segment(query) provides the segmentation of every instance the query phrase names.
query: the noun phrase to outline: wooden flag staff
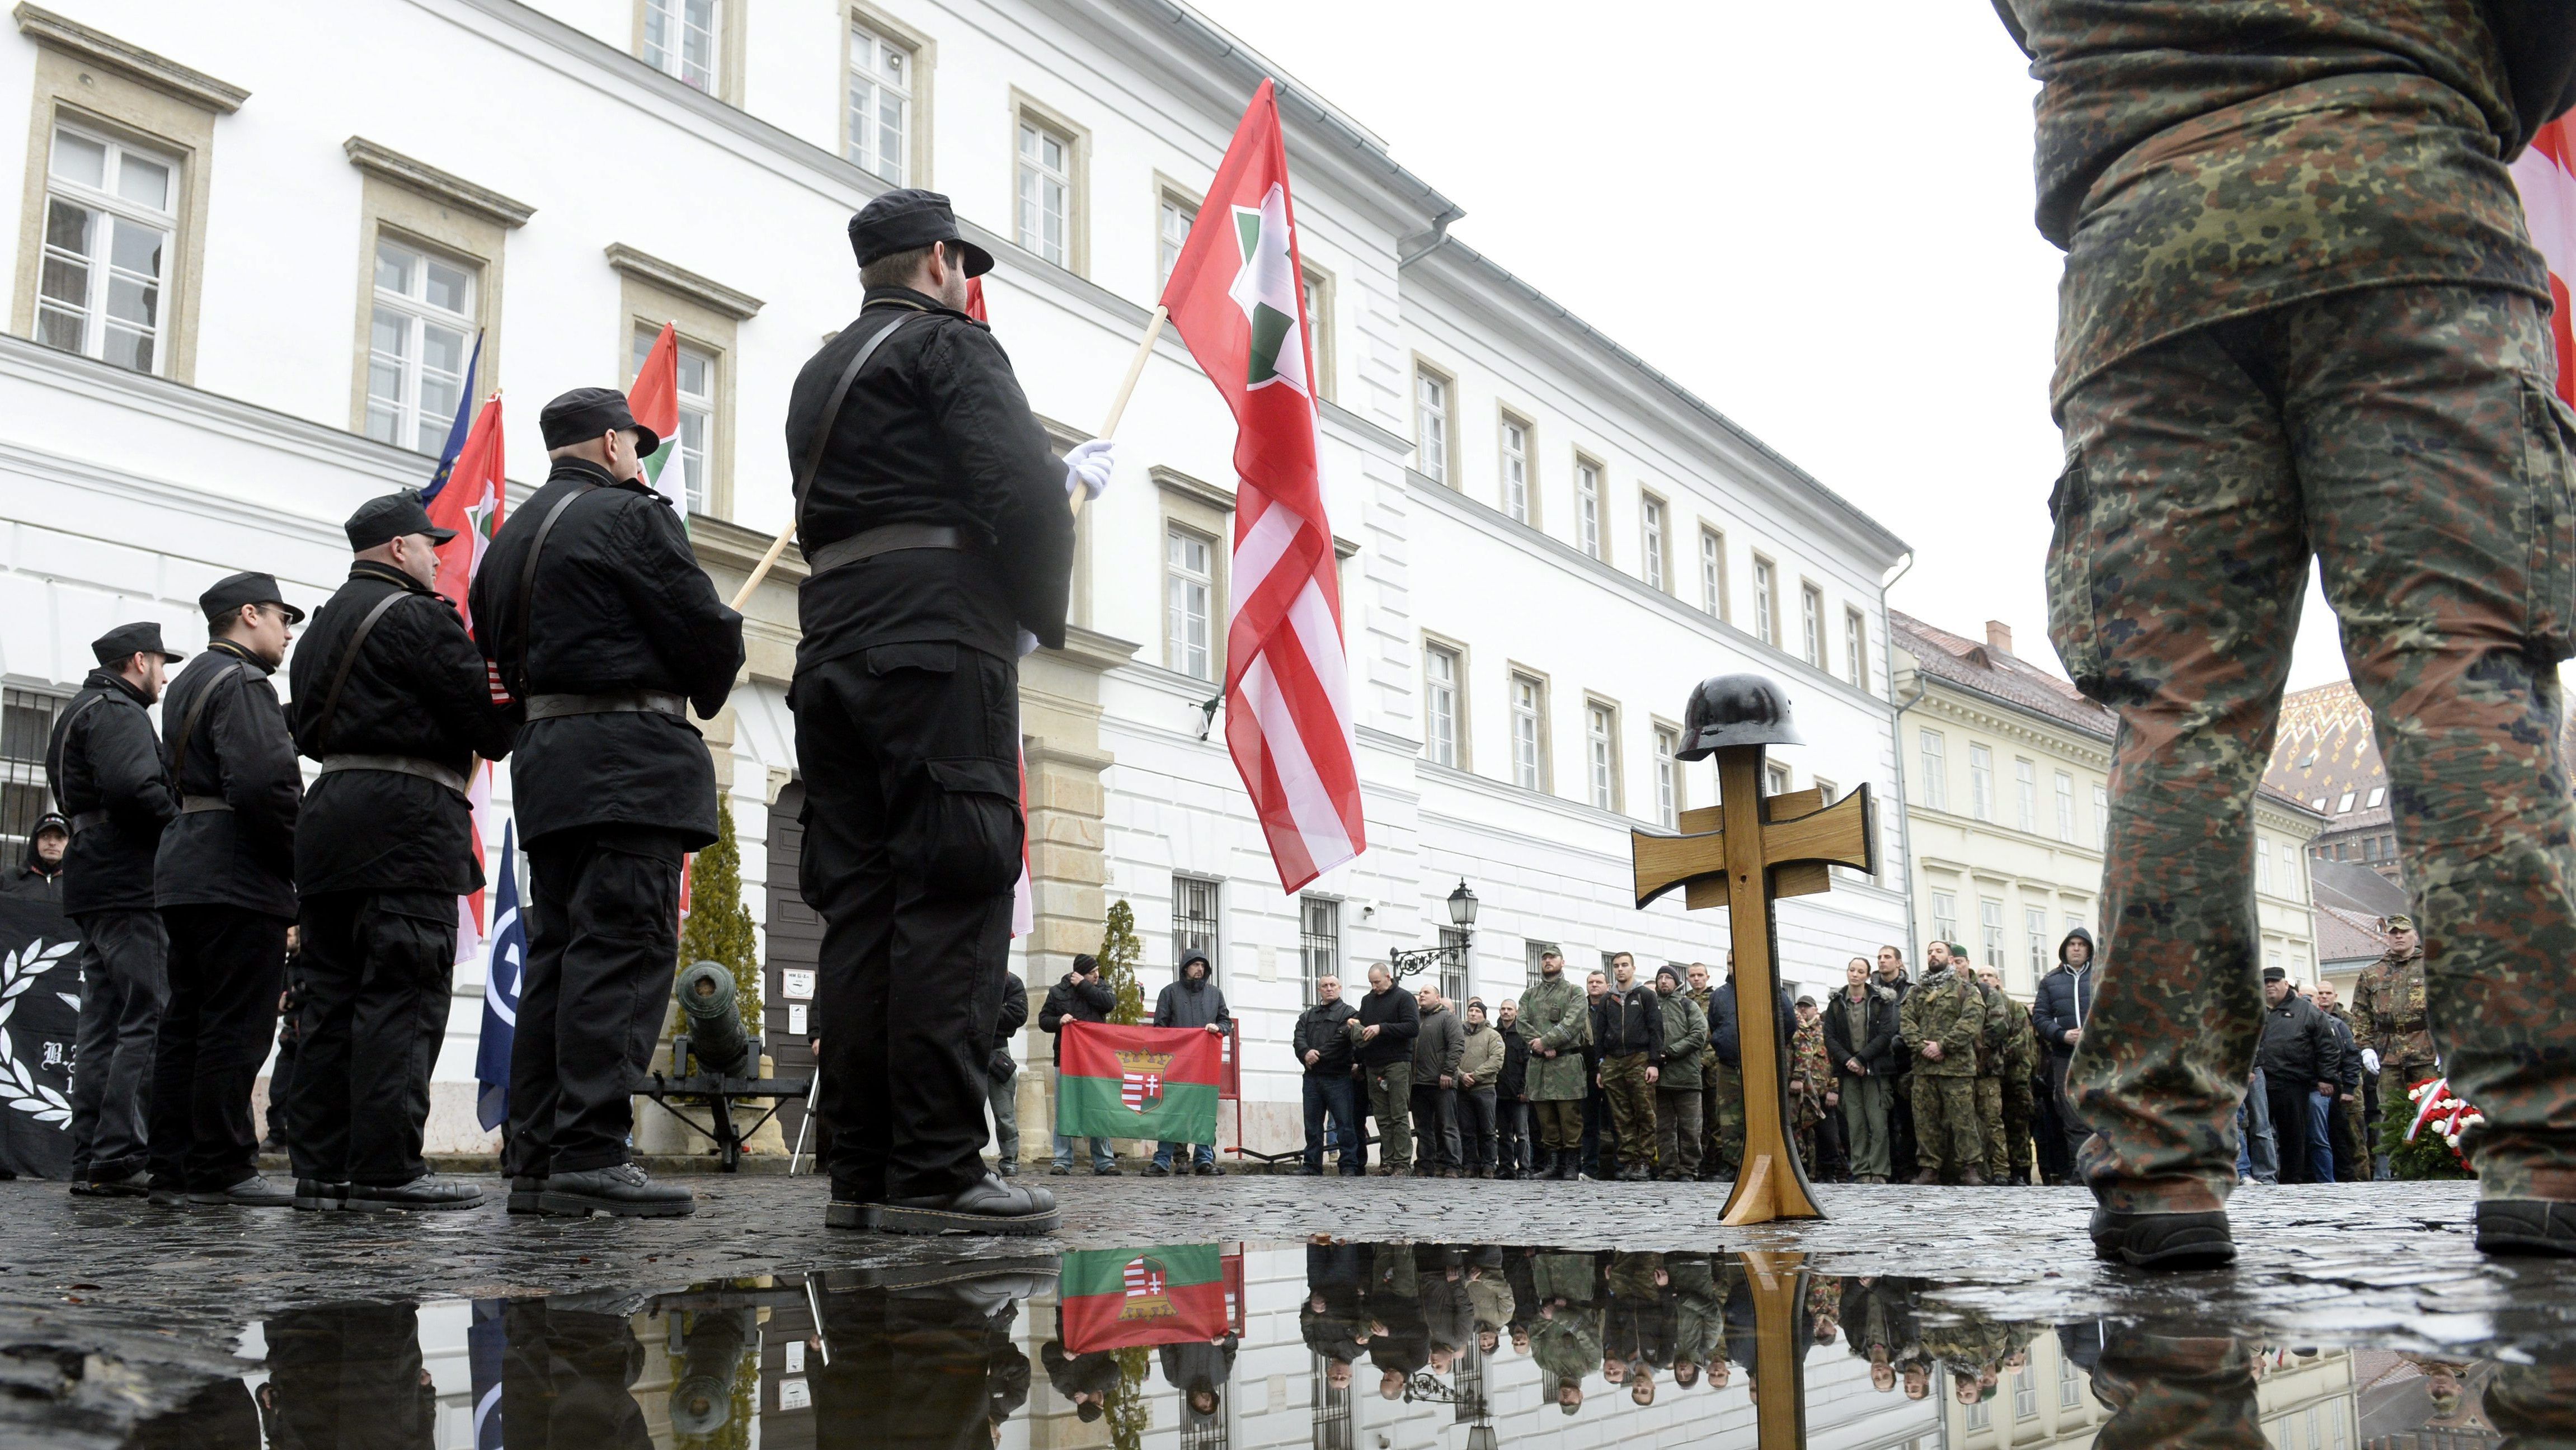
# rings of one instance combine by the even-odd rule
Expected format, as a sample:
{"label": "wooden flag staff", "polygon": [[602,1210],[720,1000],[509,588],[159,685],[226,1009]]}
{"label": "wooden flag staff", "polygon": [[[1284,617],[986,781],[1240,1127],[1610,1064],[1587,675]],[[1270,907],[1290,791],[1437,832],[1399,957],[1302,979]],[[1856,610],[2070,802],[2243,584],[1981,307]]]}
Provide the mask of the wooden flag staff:
{"label": "wooden flag staff", "polygon": [[[1112,438],[1169,315],[1167,309],[1157,304],[1097,436],[1101,441]],[[791,517],[759,560],[731,601],[731,607],[739,612],[778,561],[797,532],[797,520]],[[1077,489],[1071,492],[1070,509],[1078,518],[1088,491]]]}

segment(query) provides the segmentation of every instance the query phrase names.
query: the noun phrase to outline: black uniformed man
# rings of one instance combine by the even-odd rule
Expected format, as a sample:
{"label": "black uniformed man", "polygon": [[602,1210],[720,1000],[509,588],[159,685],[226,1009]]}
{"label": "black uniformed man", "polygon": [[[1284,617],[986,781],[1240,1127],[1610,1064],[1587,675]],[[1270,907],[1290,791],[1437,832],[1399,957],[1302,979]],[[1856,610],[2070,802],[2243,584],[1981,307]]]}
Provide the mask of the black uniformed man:
{"label": "black uniformed man", "polygon": [[95,668],[58,718],[48,749],[48,776],[57,804],[70,819],[73,836],[65,857],[64,909],[81,927],[81,1003],[72,1094],[72,1193],[137,1197],[146,1191],[147,1120],[155,1038],[168,992],[168,938],[154,897],[154,859],[160,836],[179,810],[147,708],[162,696],[165,668],[183,657],[164,648],[158,622],[121,624],[94,642]]}
{"label": "black uniformed man", "polygon": [[553,467],[545,486],[513,509],[486,555],[469,596],[480,649],[526,712],[511,762],[515,817],[531,863],[529,950],[512,1053],[507,1154],[513,1211],[664,1216],[691,1212],[687,1189],[653,1182],[630,1161],[631,1099],[666,1013],[676,967],[679,878],[684,854],[713,843],[717,830],[713,761],[687,710],[709,718],[721,711],[743,660],[740,617],[716,596],[669,501],[638,477],[638,456],[659,446],[615,390],[584,387],[557,397],[540,416]]}
{"label": "black uniformed man", "polygon": [[258,1070],[268,1055],[283,983],[287,927],[296,919],[295,836],[303,783],[295,751],[270,674],[280,665],[303,611],[283,602],[276,579],[263,573],[237,573],[200,596],[211,644],[178,674],[163,700],[164,754],[181,812],[160,837],[155,864],[155,897],[170,937],[169,999],[158,1033],[151,1092],[149,1158],[154,1202],[286,1208],[292,1194],[258,1174],[251,1097]]}
{"label": "black uniformed man", "polygon": [[908,1231],[1048,1232],[1058,1220],[1049,1192],[1005,1183],[984,1169],[986,1061],[1006,989],[1012,890],[1021,868],[1016,658],[1033,647],[1062,645],[1074,538],[1066,490],[1106,485],[1110,445],[1092,441],[1059,463],[990,331],[965,316],[966,280],[992,266],[990,254],[961,240],[946,197],[900,189],[871,202],[848,227],[866,290],[862,313],[803,367],[790,401],[786,432],[810,577],[799,592],[801,638],[791,699],[806,790],[801,889],[825,921],[817,1002],[823,1044],[817,1113],[833,1124],[831,1225]]}
{"label": "black uniformed man", "polygon": [[299,1209],[459,1209],[481,1201],[478,1188],[431,1175],[422,1155],[431,1071],[445,1032],[458,925],[457,898],[484,885],[467,796],[476,757],[507,756],[518,728],[518,706],[495,699],[483,660],[449,600],[435,591],[439,546],[455,535],[432,524],[416,495],[406,492],[369,500],[345,524],[356,561],[346,582],[317,612],[291,669],[293,730],[301,753],[321,763],[297,832],[297,876],[301,897],[300,1005],[289,1140]]}

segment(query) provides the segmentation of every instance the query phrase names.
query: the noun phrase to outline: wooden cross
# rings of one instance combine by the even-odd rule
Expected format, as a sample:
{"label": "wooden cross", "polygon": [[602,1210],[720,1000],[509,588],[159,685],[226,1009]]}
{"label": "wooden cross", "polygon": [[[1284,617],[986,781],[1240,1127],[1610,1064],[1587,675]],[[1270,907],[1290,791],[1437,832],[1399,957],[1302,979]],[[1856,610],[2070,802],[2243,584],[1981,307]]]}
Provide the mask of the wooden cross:
{"label": "wooden cross", "polygon": [[1755,1312],[1756,1358],[1750,1369],[1750,1383],[1757,1408],[1757,1444],[1760,1450],[1804,1450],[1807,1440],[1804,1407],[1803,1365],[1808,1346],[1802,1321],[1807,1282],[1803,1253],[1749,1250],[1740,1254]]}
{"label": "wooden cross", "polygon": [[1685,888],[1685,908],[1728,907],[1747,1132],[1742,1165],[1721,1220],[1737,1226],[1787,1218],[1823,1218],[1791,1145],[1781,1088],[1783,1044],[1776,1032],[1778,980],[1770,899],[1830,890],[1830,864],[1875,871],[1875,819],[1867,784],[1828,807],[1817,789],[1764,798],[1764,745],[1718,745],[1719,806],[1680,813],[1681,836],[1663,836],[1631,831],[1637,905],[1641,909],[1677,886]]}

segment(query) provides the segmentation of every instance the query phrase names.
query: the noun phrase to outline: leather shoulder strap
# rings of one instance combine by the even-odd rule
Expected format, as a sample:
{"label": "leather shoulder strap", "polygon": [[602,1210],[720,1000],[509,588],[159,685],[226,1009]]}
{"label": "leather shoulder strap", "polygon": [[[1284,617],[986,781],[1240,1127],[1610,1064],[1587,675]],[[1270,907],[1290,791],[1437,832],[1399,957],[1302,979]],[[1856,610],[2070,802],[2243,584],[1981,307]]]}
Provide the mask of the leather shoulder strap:
{"label": "leather shoulder strap", "polygon": [[816,429],[794,482],[793,496],[796,519],[802,520],[807,495],[828,446],[829,439],[855,379],[880,346],[900,327],[923,313],[911,311],[897,317],[883,326],[864,342],[844,368],[817,422]]}
{"label": "leather shoulder strap", "polygon": [[93,707],[108,696],[104,689],[91,694],[65,717],[56,735],[57,748],[50,752],[46,764],[48,786],[58,809],[68,810],[62,798],[63,762],[68,750],[73,726]]}
{"label": "leather shoulder strap", "polygon": [[568,492],[549,509],[532,539],[520,573],[517,618],[518,659],[515,668],[504,677],[509,688],[523,700],[528,694],[526,671],[532,644],[530,636],[534,587],[542,550],[552,530],[574,502],[598,490],[602,485],[586,481],[580,488]]}
{"label": "leather shoulder strap", "polygon": [[245,666],[236,660],[210,676],[186,712],[173,752],[171,775],[173,792],[184,790],[184,773],[189,745],[214,693],[242,673]]}
{"label": "leather shoulder strap", "polygon": [[315,720],[312,734],[314,754],[321,754],[346,683],[363,645],[381,618],[396,604],[407,596],[408,592],[397,587],[380,599],[361,620],[343,649]]}

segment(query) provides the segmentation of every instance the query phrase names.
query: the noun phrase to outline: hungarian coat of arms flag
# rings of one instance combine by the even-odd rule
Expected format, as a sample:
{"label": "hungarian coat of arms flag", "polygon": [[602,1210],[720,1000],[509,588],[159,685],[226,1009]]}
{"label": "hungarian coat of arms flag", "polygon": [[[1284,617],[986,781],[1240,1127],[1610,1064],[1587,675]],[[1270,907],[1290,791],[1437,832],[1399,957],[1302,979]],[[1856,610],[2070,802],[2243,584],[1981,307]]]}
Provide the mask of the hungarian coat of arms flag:
{"label": "hungarian coat of arms flag", "polygon": [[1109,1349],[1215,1340],[1231,1328],[1223,1259],[1215,1243],[1130,1249],[1078,1250],[1064,1254],[1059,1281],[1059,1329],[1067,1352],[1083,1354]]}
{"label": "hungarian coat of arms flag", "polygon": [[1219,1037],[1201,1028],[1166,1028],[1086,1023],[1068,1020],[1061,1034],[1056,1132],[1060,1135],[1144,1139],[1175,1143],[1216,1143],[1221,1064]]}

